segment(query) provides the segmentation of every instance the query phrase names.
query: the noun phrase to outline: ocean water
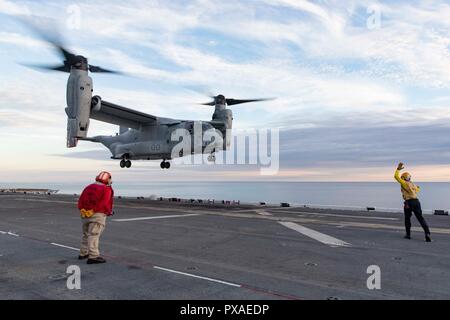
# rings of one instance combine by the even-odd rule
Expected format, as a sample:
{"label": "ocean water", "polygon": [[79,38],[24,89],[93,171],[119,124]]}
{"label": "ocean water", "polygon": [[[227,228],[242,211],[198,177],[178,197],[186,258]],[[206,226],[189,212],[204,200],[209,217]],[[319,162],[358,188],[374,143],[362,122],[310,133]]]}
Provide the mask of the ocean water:
{"label": "ocean water", "polygon": [[[360,182],[356,183],[338,182],[156,182],[152,183],[117,183],[113,186],[117,195],[137,197],[142,196],[174,197],[192,199],[240,200],[245,203],[253,203],[264,202],[278,204],[282,202],[288,202],[294,205],[307,205],[320,207],[357,208],[372,206],[381,209],[396,211],[402,209],[402,202],[399,185],[395,183],[382,183]],[[417,183],[422,189],[420,196],[423,208],[428,211],[436,209],[450,209],[450,183]],[[79,194],[85,185],[79,184],[45,183],[40,184],[34,183],[26,184],[0,183],[0,188],[22,187],[58,189],[60,193],[73,194]]]}

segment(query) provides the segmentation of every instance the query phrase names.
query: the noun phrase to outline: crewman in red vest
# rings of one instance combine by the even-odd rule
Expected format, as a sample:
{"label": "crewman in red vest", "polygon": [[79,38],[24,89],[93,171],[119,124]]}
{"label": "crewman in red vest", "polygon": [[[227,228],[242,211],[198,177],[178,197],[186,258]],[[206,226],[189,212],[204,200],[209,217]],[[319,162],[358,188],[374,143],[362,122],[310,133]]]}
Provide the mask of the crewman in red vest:
{"label": "crewman in red vest", "polygon": [[104,263],[107,261],[100,256],[99,247],[99,240],[101,235],[105,228],[106,222],[106,217],[113,215],[113,206],[114,192],[111,186],[112,184],[112,177],[110,173],[106,172],[101,172],[96,178],[96,183],[90,185],[85,188],[80,197],[78,204],[78,209],[80,210],[82,221],[82,228],[83,234],[79,258],[77,259],[82,260],[87,259],[87,264],[97,264]]}

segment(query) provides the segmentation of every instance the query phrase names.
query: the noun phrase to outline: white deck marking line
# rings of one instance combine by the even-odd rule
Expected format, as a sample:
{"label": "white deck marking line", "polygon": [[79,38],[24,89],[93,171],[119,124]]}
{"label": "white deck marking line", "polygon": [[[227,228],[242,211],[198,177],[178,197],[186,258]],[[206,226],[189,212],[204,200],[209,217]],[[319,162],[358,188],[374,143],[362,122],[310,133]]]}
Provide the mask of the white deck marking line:
{"label": "white deck marking line", "polygon": [[340,217],[347,218],[366,219],[381,220],[396,221],[401,220],[397,218],[381,217],[361,216],[355,215],[351,215],[331,214],[322,213],[306,212],[295,212],[295,213],[303,215],[312,215],[321,216]]}
{"label": "white deck marking line", "polygon": [[188,273],[178,271],[161,267],[155,266],[154,267],[154,268],[160,270],[168,272],[186,276],[200,279],[218,283],[234,287],[242,288],[242,285],[232,283],[224,281],[206,277],[196,275]]}
{"label": "white deck marking line", "polygon": [[55,246],[64,248],[76,251],[79,251],[79,249],[63,245],[55,243],[52,243],[50,244]]}
{"label": "white deck marking line", "polygon": [[170,215],[162,216],[144,217],[139,218],[121,219],[114,219],[111,221],[118,222],[122,222],[137,221],[150,220],[157,219],[174,218],[187,217],[194,216],[198,216],[202,214],[186,214],[184,215]]}
{"label": "white deck marking line", "polygon": [[7,232],[6,234],[16,237],[19,237],[19,235],[11,232]]}
{"label": "white deck marking line", "polygon": [[0,230],[0,234],[7,234],[7,232],[1,231]]}
{"label": "white deck marking line", "polygon": [[265,216],[272,216],[274,215],[270,213],[263,210],[256,210],[256,212],[258,215]]}
{"label": "white deck marking line", "polygon": [[327,235],[316,231],[291,222],[278,222],[282,225],[290,229],[298,232],[304,235],[320,242],[324,244],[328,245],[332,247],[348,247],[352,245],[348,243],[333,237]]}

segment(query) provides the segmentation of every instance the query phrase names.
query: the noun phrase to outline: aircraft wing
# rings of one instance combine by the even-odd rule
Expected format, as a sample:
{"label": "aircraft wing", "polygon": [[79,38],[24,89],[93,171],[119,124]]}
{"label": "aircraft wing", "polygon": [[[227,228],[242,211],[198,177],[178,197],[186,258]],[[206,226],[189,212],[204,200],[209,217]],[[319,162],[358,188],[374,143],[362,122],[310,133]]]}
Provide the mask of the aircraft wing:
{"label": "aircraft wing", "polygon": [[91,118],[95,120],[113,124],[123,127],[136,129],[140,129],[141,126],[156,124],[158,117],[144,113],[124,107],[105,101],[101,100],[98,104],[93,107],[91,113]]}

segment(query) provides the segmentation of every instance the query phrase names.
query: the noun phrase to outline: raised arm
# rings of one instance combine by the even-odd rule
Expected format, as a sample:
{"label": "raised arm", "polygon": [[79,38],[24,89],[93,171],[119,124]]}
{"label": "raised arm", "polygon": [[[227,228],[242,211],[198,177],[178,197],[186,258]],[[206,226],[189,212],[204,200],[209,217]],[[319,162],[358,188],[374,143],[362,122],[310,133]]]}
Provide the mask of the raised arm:
{"label": "raised arm", "polygon": [[399,163],[394,175],[395,180],[400,183],[403,188],[408,189],[408,185],[400,176],[400,171],[404,169],[404,167],[403,163]]}

